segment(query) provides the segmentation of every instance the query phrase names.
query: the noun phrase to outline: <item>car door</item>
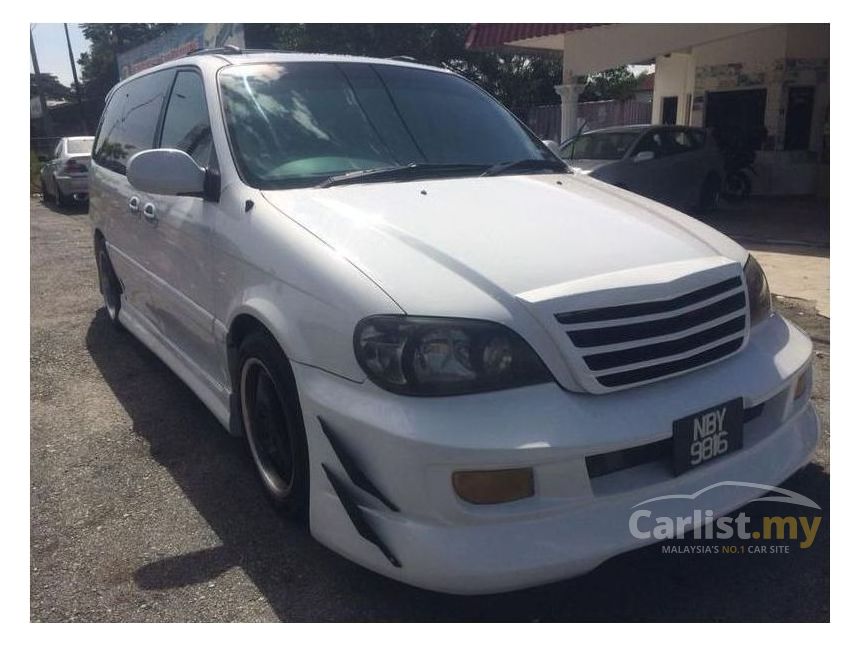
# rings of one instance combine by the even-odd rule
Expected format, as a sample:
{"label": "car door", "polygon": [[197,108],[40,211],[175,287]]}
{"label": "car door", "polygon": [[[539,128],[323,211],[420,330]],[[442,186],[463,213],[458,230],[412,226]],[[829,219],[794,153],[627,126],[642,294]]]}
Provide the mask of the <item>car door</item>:
{"label": "car door", "polygon": [[139,76],[118,87],[111,96],[105,110],[94,147],[93,163],[91,167],[91,206],[101,210],[96,216],[102,223],[111,261],[122,285],[124,306],[129,305],[125,314],[137,315],[152,324],[156,323],[151,300],[153,277],[150,255],[151,250],[146,228],[142,220],[142,205],[147,196],[131,186],[126,177],[127,161],[136,153],[153,147],[162,107],[175,72],[170,69]]}
{"label": "car door", "polygon": [[[664,132],[660,129],[653,129],[646,132],[634,146],[628,159],[624,160],[624,169],[623,176],[618,179],[627,189],[655,200],[662,201],[665,197],[669,180],[667,176],[667,169],[671,162],[668,158],[669,150]],[[653,153],[653,158],[637,162],[636,156],[640,153]]]}
{"label": "car door", "polygon": [[[141,202],[142,220],[150,248],[151,269],[157,278],[152,291],[152,309],[164,336],[188,359],[206,374],[212,376],[219,373],[213,335],[213,276],[211,238],[217,205],[200,197],[182,196],[146,195]],[[217,168],[217,159],[214,153],[209,115],[202,77],[195,68],[179,68],[167,100],[157,147],[178,149],[187,152],[202,168]]]}
{"label": "car door", "polygon": [[666,141],[670,147],[666,171],[670,177],[667,187],[666,202],[681,209],[688,208],[696,203],[706,174],[702,155],[696,153],[699,148],[697,140],[692,137],[688,128],[680,127],[666,130]]}

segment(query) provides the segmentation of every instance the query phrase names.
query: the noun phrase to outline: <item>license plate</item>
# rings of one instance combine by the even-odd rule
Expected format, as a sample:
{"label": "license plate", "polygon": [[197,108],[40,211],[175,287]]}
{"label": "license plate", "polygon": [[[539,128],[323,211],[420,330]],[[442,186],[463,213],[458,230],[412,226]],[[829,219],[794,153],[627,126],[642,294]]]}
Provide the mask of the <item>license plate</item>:
{"label": "license plate", "polygon": [[679,475],[690,469],[701,465],[726,454],[741,448],[743,443],[743,398],[738,398],[677,420],[673,424],[673,463],[675,475]]}

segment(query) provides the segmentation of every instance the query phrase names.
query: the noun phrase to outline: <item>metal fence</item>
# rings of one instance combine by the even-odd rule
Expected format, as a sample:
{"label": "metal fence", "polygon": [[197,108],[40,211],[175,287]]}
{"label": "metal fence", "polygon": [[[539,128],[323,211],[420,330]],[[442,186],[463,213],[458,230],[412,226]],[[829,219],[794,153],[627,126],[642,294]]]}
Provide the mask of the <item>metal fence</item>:
{"label": "metal fence", "polygon": [[[585,131],[620,125],[646,124],[651,123],[652,103],[630,99],[625,101],[616,100],[579,103],[578,108],[579,125],[585,123]],[[515,109],[514,111],[539,138],[559,141],[561,130],[561,115],[560,104]]]}

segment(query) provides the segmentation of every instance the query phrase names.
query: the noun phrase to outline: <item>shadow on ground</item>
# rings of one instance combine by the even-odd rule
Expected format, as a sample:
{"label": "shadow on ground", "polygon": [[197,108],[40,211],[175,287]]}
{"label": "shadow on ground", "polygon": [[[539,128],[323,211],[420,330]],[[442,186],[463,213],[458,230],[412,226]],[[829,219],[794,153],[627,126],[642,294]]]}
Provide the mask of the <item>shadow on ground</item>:
{"label": "shadow on ground", "polygon": [[88,214],[89,210],[89,203],[85,201],[83,202],[76,202],[69,206],[60,206],[54,201],[39,200],[40,205],[46,209],[54,213],[66,216],[75,216]]}
{"label": "shadow on ground", "polygon": [[[530,590],[492,596],[456,597],[411,588],[367,571],[316,544],[303,527],[284,520],[266,503],[256,481],[253,467],[241,441],[229,437],[197,398],[163,363],[132,336],[111,326],[102,308],[90,324],[86,337],[86,346],[110,388],[132,419],[134,431],[147,440],[153,459],[166,468],[192,504],[219,537],[221,546],[150,562],[134,572],[139,589],[160,591],[210,581],[232,567],[241,567],[258,588],[279,618],[286,621],[420,620],[425,621],[548,621],[819,620],[829,619],[829,475],[817,465],[808,466],[784,484],[820,503],[825,521],[812,548],[783,555],[750,555],[684,556],[663,554],[659,545],[616,557],[585,577]],[[750,516],[763,513],[765,504],[755,502],[745,509]]]}
{"label": "shadow on ground", "polygon": [[698,219],[731,237],[745,246],[756,245],[775,245],[788,244],[796,246],[819,247],[822,255],[829,253],[830,232],[829,227],[829,202],[818,198],[793,196],[789,197],[755,197],[737,204],[723,203],[712,213],[695,215]]}

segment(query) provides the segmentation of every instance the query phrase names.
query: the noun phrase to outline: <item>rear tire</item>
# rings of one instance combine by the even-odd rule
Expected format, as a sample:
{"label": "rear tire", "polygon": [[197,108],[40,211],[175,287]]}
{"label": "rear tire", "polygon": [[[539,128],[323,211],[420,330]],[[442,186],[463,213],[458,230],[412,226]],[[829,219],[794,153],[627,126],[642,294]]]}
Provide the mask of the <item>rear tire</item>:
{"label": "rear tire", "polygon": [[748,198],[751,192],[751,180],[745,172],[741,171],[737,171],[729,174],[725,179],[722,196],[728,201],[732,203],[738,203]]}
{"label": "rear tire", "polygon": [[721,181],[719,176],[715,173],[709,173],[701,185],[697,209],[703,213],[709,213],[716,209],[719,203],[721,188]]}
{"label": "rear tire", "polygon": [[295,379],[288,360],[279,346],[270,335],[262,331],[255,331],[242,340],[238,352],[236,381],[239,395],[241,418],[245,436],[260,480],[268,498],[277,509],[289,517],[303,520],[307,518],[309,487],[309,472],[307,442]]}
{"label": "rear tire", "polygon": [[56,197],[58,206],[65,208],[71,207],[72,203],[72,198],[63,193],[58,184],[56,186]]}
{"label": "rear tire", "polygon": [[40,188],[42,195],[42,203],[48,203],[52,201],[50,194],[48,192],[46,183],[43,177],[40,180]]}
{"label": "rear tire", "polygon": [[96,242],[96,257],[100,291],[103,297],[104,305],[108,318],[113,326],[119,329],[122,325],[119,319],[119,314],[121,306],[121,286],[112,266],[104,239],[99,237]]}

